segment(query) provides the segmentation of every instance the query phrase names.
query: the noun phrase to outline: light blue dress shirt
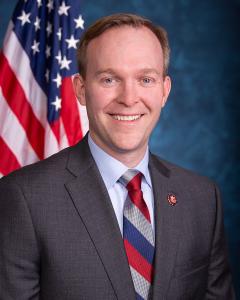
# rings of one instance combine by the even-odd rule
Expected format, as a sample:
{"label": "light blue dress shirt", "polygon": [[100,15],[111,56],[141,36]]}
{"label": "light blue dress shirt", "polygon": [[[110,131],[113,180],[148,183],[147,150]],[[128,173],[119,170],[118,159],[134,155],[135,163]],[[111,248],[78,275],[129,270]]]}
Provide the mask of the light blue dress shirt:
{"label": "light blue dress shirt", "polygon": [[[127,190],[118,180],[129,168],[119,161],[108,154],[95,144],[88,133],[88,142],[90,150],[99,170],[104,182],[110,197],[116,216],[120,229],[121,233],[123,233],[123,210],[125,201],[127,197]],[[144,175],[142,181],[141,187],[143,192],[143,196],[149,211],[150,215],[151,222],[153,229],[154,234],[154,201],[152,189],[152,185],[149,171],[148,167],[149,157],[149,150],[147,149],[143,159],[134,169],[138,170]]]}

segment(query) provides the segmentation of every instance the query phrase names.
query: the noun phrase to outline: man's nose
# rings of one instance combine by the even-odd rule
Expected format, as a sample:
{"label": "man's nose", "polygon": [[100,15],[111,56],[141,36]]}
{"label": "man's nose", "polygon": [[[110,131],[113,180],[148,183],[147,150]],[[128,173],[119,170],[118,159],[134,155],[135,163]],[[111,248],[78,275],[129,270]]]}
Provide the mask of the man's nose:
{"label": "man's nose", "polygon": [[137,83],[136,83],[132,81],[128,81],[130,82],[125,82],[123,83],[121,88],[121,92],[118,98],[118,102],[125,105],[126,106],[131,106],[138,102],[139,100],[138,90]]}

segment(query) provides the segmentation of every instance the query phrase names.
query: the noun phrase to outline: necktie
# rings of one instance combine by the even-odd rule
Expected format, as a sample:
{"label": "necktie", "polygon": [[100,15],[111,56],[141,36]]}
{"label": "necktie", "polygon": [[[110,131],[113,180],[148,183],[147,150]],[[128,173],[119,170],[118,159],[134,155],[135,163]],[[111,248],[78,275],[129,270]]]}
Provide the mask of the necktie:
{"label": "necktie", "polygon": [[136,300],[148,299],[151,288],[151,285],[153,281],[153,269],[154,247],[154,243],[152,227],[148,208],[143,198],[143,194],[141,190],[141,184],[142,174],[136,170],[130,169],[118,180],[128,189],[128,195],[124,206],[123,217],[123,234],[124,244],[136,293]]}

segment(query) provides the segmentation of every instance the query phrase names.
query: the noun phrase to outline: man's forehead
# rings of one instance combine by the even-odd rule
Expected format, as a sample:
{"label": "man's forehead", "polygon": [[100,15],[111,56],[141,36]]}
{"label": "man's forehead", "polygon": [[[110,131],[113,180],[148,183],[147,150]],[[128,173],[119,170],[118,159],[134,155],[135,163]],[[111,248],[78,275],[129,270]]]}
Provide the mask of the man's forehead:
{"label": "man's forehead", "polygon": [[94,39],[89,43],[86,54],[86,70],[94,74],[102,72],[107,69],[111,69],[116,73],[123,74],[129,72],[136,74],[140,72],[154,72],[157,74],[163,72],[163,52],[159,41],[155,35],[148,28],[143,26],[135,28],[130,26],[123,26],[115,28],[111,28],[98,37]]}
{"label": "man's forehead", "polygon": [[[135,72],[137,73],[135,74],[152,74],[161,75],[161,71],[157,69],[153,68],[141,67],[140,68],[136,68]],[[116,68],[103,68],[98,70],[97,70],[95,74],[97,76],[104,75],[102,74],[116,75],[122,72],[120,70]]]}
{"label": "man's forehead", "polygon": [[138,26],[134,27],[130,25],[123,25],[119,26],[115,26],[110,28],[106,30],[98,36],[92,39],[89,43],[87,47],[87,50],[95,46],[99,46],[100,44],[104,44],[104,47],[108,46],[110,42],[122,43],[126,45],[127,47],[127,40],[129,43],[132,39],[135,43],[138,36],[138,39],[141,35],[143,39],[152,40],[154,40],[156,44],[162,48],[162,47],[158,38],[155,33],[154,33],[147,27],[143,25]]}

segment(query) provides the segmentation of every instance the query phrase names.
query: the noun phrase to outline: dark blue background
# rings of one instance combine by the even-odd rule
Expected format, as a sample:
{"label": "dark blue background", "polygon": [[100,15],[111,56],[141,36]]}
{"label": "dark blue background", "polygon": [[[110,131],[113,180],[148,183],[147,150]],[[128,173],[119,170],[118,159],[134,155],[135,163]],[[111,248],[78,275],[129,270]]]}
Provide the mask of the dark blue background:
{"label": "dark blue background", "polygon": [[[172,90],[168,103],[161,116],[161,121],[155,129],[151,139],[151,150],[166,159],[211,178],[219,184],[222,192],[225,214],[225,224],[235,285],[240,300],[240,194],[237,186],[239,170],[239,133],[237,129],[240,106],[240,70],[240,0],[204,0],[200,1],[188,0],[174,0],[170,1],[158,0],[130,0],[126,1],[92,0],[82,0],[82,12],[86,27],[98,18],[108,14],[119,12],[130,12],[145,16],[156,23],[165,27],[169,34],[171,53],[170,75],[172,79]],[[14,8],[15,0],[1,0],[0,7],[0,47],[10,17]]]}

